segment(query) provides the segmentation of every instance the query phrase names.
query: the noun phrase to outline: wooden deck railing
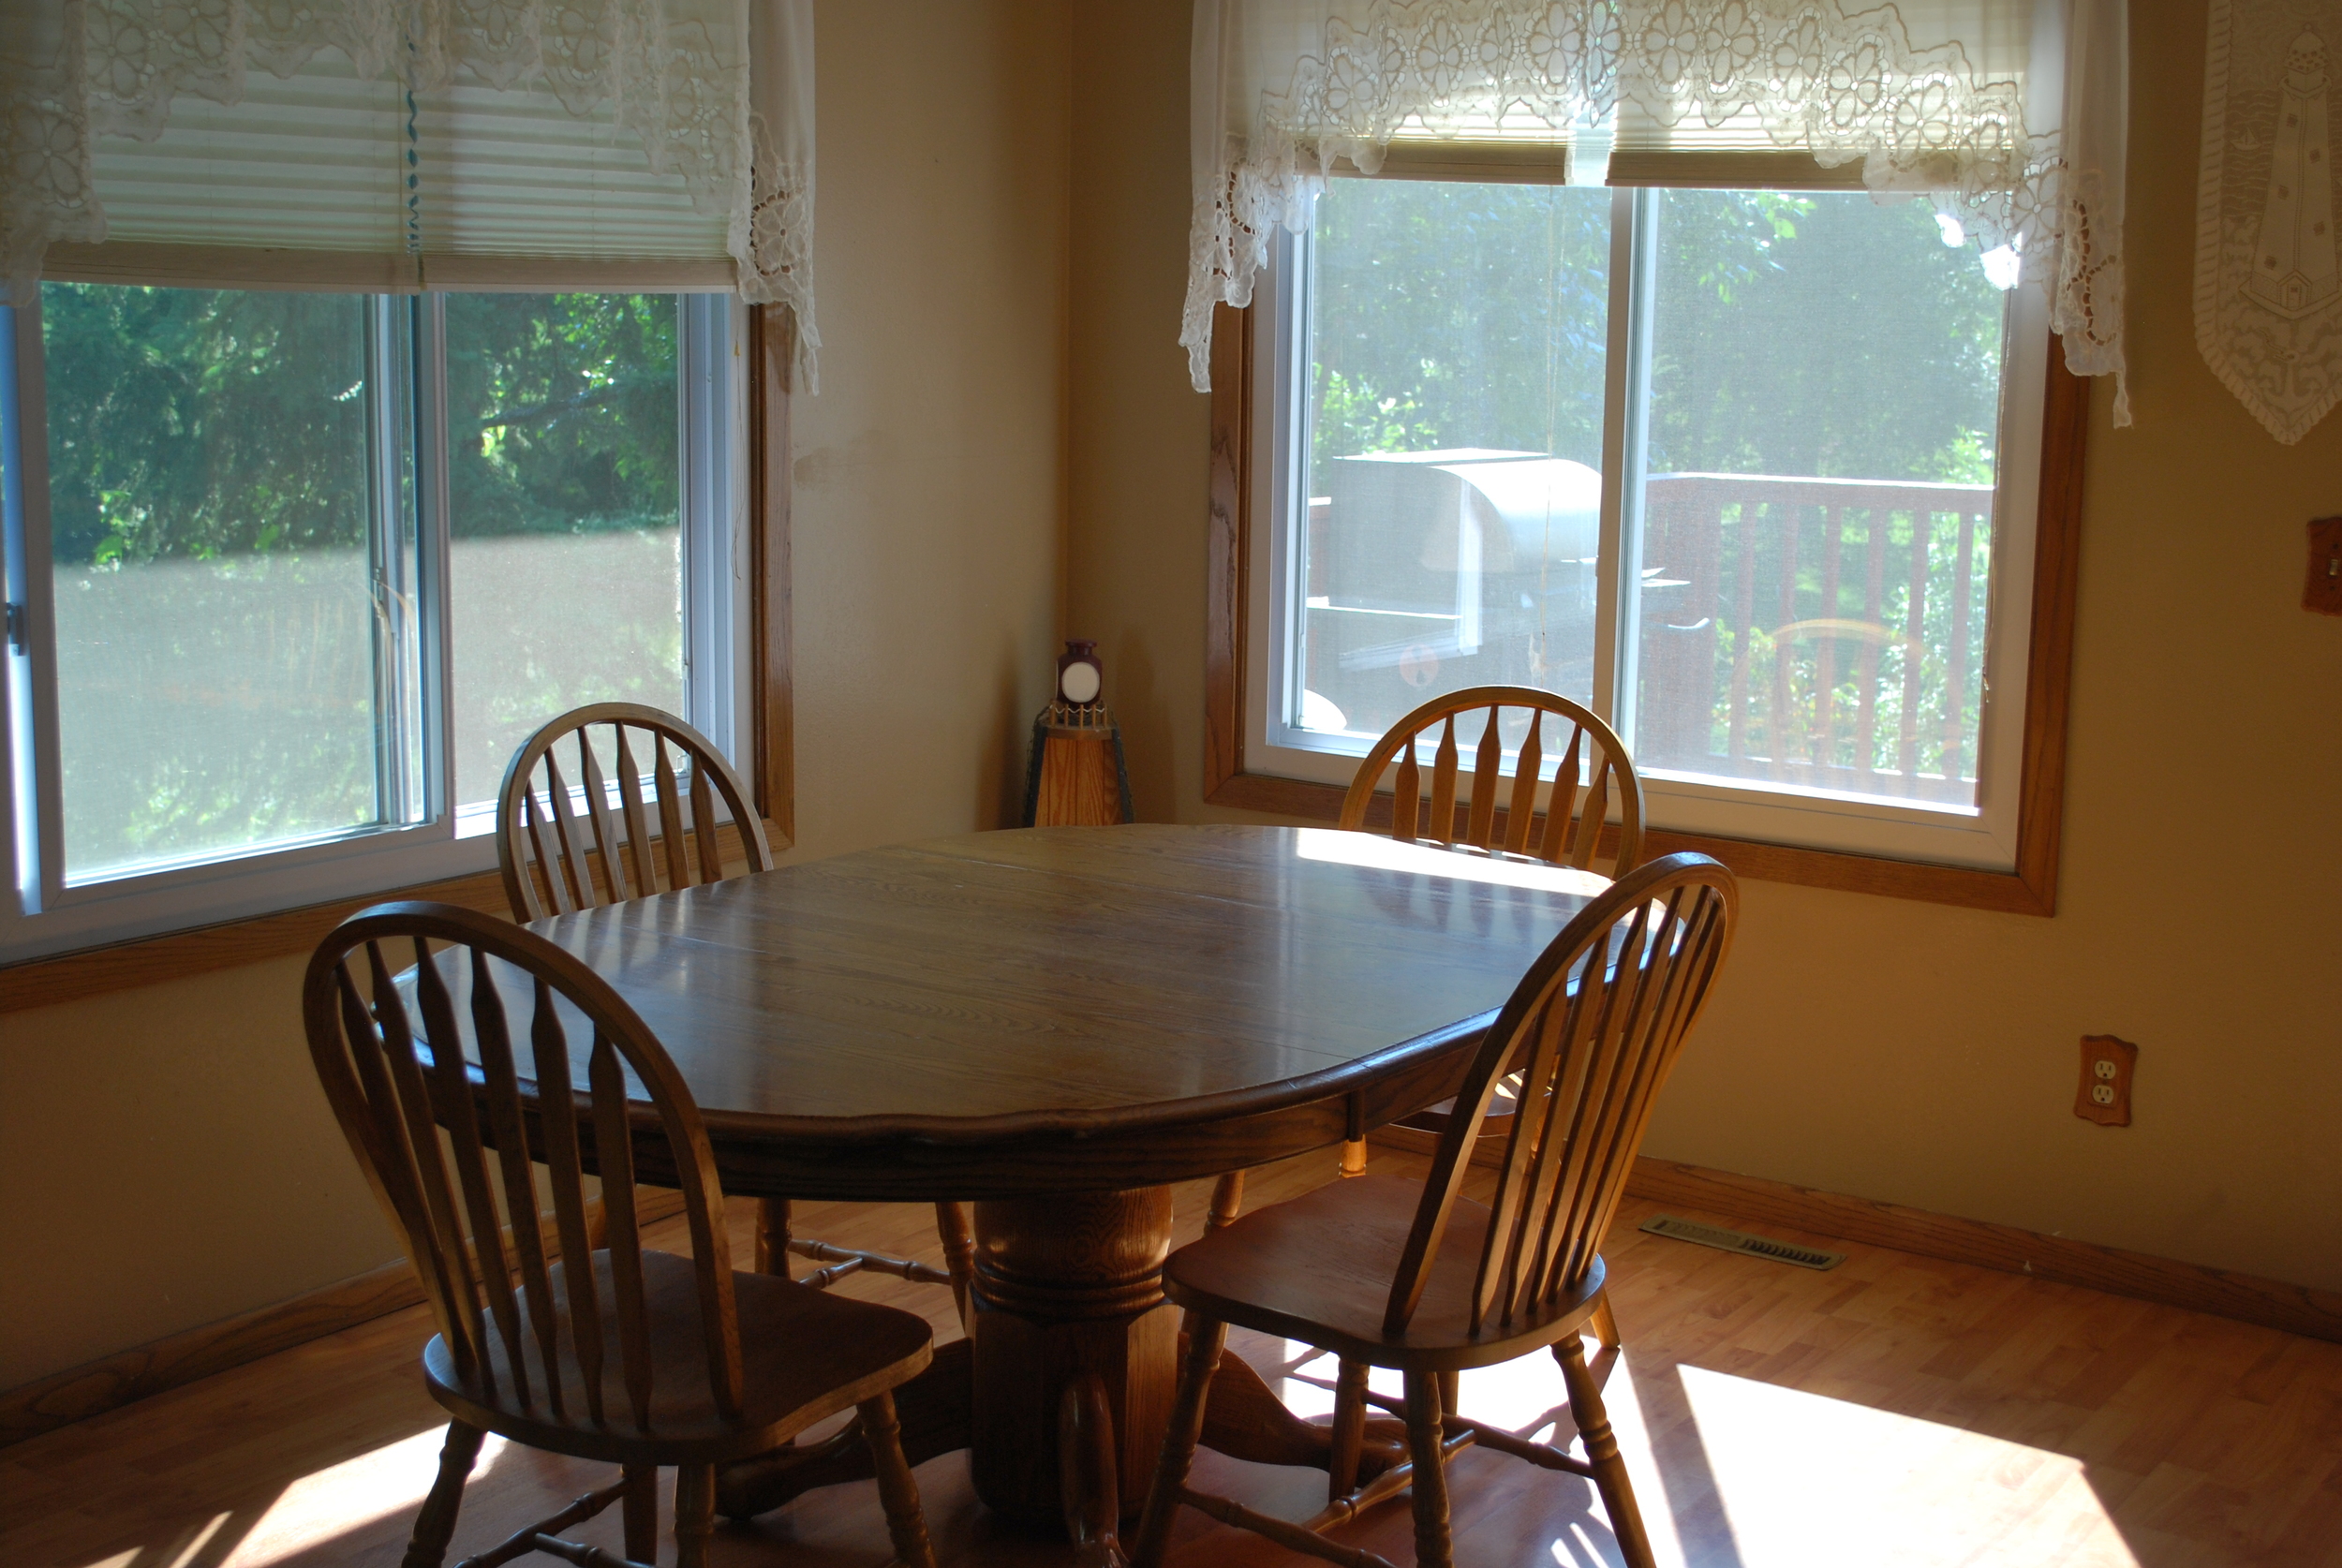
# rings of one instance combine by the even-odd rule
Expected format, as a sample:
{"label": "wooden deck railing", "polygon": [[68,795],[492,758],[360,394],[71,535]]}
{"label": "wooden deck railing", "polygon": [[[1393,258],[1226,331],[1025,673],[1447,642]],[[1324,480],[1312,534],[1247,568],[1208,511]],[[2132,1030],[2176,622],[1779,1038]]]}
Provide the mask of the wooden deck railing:
{"label": "wooden deck railing", "polygon": [[1781,781],[1803,787],[1967,804],[1974,800],[1992,505],[1991,486],[1683,472],[1652,477],[1646,494],[1638,762],[1644,767]]}

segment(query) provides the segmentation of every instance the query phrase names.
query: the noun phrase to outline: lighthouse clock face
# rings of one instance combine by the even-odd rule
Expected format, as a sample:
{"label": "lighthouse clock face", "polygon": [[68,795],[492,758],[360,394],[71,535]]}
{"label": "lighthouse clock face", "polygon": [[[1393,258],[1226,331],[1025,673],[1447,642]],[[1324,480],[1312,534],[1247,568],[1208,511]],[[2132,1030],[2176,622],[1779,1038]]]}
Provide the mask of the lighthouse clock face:
{"label": "lighthouse clock face", "polygon": [[1090,658],[1074,658],[1066,660],[1060,669],[1059,684],[1060,694],[1063,701],[1073,705],[1085,705],[1096,701],[1103,686],[1099,665]]}

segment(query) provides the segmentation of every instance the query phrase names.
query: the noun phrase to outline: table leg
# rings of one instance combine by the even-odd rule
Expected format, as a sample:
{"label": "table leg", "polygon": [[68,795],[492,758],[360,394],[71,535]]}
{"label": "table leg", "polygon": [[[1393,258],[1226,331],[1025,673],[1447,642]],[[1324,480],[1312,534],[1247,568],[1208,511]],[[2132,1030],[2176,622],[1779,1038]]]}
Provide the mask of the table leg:
{"label": "table leg", "polygon": [[[971,1419],[971,1476],[977,1493],[991,1509],[1038,1521],[1136,1512],[1143,1504],[1175,1392],[1178,1316],[1162,1296],[1162,1268],[1170,1250],[1171,1189],[1159,1187],[1116,1192],[1066,1194],[976,1204],[975,1354]],[[1096,1378],[1110,1422],[1090,1422],[1113,1454],[1118,1507],[1104,1497],[1067,1499],[1062,1494],[1059,1429],[1065,1389],[1086,1378]]]}
{"label": "table leg", "polygon": [[[1070,1533],[1107,1562],[1119,1546],[1106,1521],[1133,1517],[1143,1507],[1175,1392],[1178,1320],[1160,1290],[1172,1220],[1169,1190],[1158,1189],[977,1204],[976,1339],[940,1345],[929,1368],[895,1392],[906,1454],[913,1466],[952,1449],[969,1447],[978,1494],[996,1511],[1029,1519],[1077,1521]],[[1330,1428],[1293,1415],[1254,1368],[1229,1350],[1214,1374],[1202,1444],[1247,1461],[1329,1469],[1333,1462]],[[722,1468],[718,1478],[718,1511],[727,1517],[747,1520],[816,1487],[871,1478],[868,1450],[851,1427],[828,1442],[794,1445]],[[1405,1457],[1404,1427],[1378,1418],[1366,1423],[1356,1478],[1364,1483]],[[1068,1422],[1081,1433],[1081,1448],[1065,1466],[1059,1431]]]}
{"label": "table leg", "polygon": [[1065,1530],[1075,1549],[1075,1568],[1128,1568],[1119,1539],[1120,1510],[1114,1428],[1104,1385],[1094,1374],[1086,1374],[1066,1384],[1060,1405],[1059,1442]]}

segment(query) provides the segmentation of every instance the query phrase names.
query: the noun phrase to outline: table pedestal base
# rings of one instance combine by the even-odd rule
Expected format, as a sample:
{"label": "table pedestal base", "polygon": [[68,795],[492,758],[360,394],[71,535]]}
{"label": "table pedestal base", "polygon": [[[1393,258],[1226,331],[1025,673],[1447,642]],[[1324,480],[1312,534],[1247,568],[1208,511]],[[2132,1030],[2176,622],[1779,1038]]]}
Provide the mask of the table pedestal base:
{"label": "table pedestal base", "polygon": [[[895,1393],[907,1457],[912,1465],[956,1448],[971,1448],[972,1484],[987,1507],[1014,1518],[1063,1522],[1085,1564],[1119,1561],[1117,1525],[1142,1511],[1169,1418],[1180,1336],[1179,1312],[1162,1296],[1162,1267],[1168,1255],[1172,1207],[1168,1187],[976,1204],[975,1336],[938,1347],[931,1367]],[[1223,1354],[1207,1406],[1203,1445],[1255,1462],[1329,1468],[1328,1427],[1293,1416],[1253,1368],[1231,1352]],[[857,1432],[851,1427],[825,1442],[795,1445],[725,1468],[719,1476],[718,1511],[740,1520],[771,1511],[808,1489],[869,1477],[874,1472]],[[1393,1423],[1371,1422],[1360,1480],[1404,1457],[1404,1435]]]}
{"label": "table pedestal base", "polygon": [[[1162,1269],[1170,1250],[1172,1191],[1162,1187],[1119,1192],[1061,1195],[976,1204],[975,1351],[971,1430],[971,1478],[978,1494],[991,1509],[1016,1518],[1048,1520],[1097,1510],[1097,1501],[1064,1497],[1059,1434],[1068,1390],[1095,1379],[1111,1427],[1102,1431],[1094,1418],[1085,1428],[1090,1442],[1111,1442],[1119,1507],[1133,1516],[1142,1507],[1175,1393],[1178,1313],[1162,1295]],[[1079,1454],[1075,1473],[1096,1468]]]}

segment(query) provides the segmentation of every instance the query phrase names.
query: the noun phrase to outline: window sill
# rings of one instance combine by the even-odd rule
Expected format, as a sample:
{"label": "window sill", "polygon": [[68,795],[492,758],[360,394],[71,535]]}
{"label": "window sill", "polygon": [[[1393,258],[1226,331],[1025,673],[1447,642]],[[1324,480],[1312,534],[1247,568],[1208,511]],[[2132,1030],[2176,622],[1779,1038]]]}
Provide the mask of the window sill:
{"label": "window sill", "polygon": [[[0,1015],[245,966],[306,951],[348,915],[375,904],[400,899],[433,899],[502,917],[511,910],[498,872],[492,870],[358,897],[341,899],[185,930],[25,960],[0,969]],[[720,851],[727,864],[742,859],[736,829],[725,821],[719,829]],[[780,824],[768,820],[765,829],[777,853],[788,846],[789,836]]]}
{"label": "window sill", "polygon": [[[1646,858],[1687,850],[1712,855],[1742,878],[2046,917],[2054,908],[2053,877],[2028,876],[2025,866],[2003,873],[1646,828],[1644,837]],[[1227,777],[1206,795],[1210,804],[1331,822],[1338,820],[1345,790],[1334,785],[1244,772]],[[1387,831],[1391,818],[1390,795],[1383,793],[1369,811],[1368,828]],[[1506,814],[1499,807],[1495,832],[1501,837]],[[1611,849],[1615,831],[1606,836],[1605,852]]]}

